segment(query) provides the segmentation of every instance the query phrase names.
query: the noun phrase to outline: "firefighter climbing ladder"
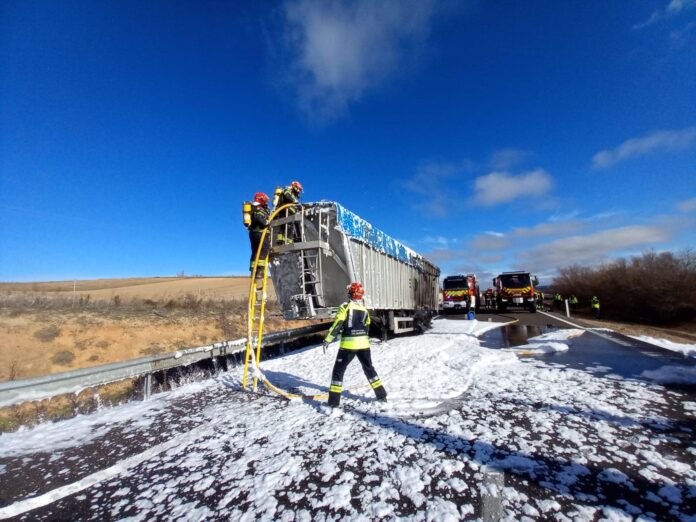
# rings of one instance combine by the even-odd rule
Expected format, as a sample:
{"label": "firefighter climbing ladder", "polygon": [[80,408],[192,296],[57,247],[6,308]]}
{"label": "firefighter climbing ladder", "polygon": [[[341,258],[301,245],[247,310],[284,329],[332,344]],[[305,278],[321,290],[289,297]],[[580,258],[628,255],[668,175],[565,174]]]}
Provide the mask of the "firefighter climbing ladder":
{"label": "firefighter climbing ladder", "polygon": [[[251,276],[248,311],[248,327],[243,380],[243,388],[247,388],[249,364],[253,366],[253,391],[256,391],[259,378],[270,391],[288,399],[309,399],[322,400],[328,398],[328,393],[309,395],[293,393],[279,388],[271,383],[259,368],[262,344],[268,270],[268,254],[263,261],[260,257],[265,239],[271,228],[270,226],[263,231],[255,257]],[[301,236],[298,246],[302,270],[301,275],[302,288],[306,289],[305,285],[314,286],[314,298],[323,300],[321,293],[321,259],[322,237],[326,238],[324,244],[328,247],[329,229],[329,215],[321,214],[319,218],[318,242],[310,246],[304,242]],[[269,217],[269,223],[283,210],[294,205],[288,204],[275,209]],[[256,276],[259,269],[264,270],[260,289],[256,285]],[[304,236],[304,215],[300,212],[300,235]],[[311,277],[306,277],[312,273],[312,259],[315,263],[313,277],[317,281],[310,281]],[[353,391],[369,387],[369,383],[352,389]],[[316,254],[307,254],[305,250],[316,250]],[[257,294],[261,297],[260,302],[257,298]],[[287,230],[287,225],[281,222],[281,226],[285,225]],[[256,347],[256,354],[252,353]]]}
{"label": "firefighter climbing ladder", "polygon": [[[246,390],[250,361],[253,367],[253,392],[257,389],[259,378],[267,388],[273,392],[289,399],[298,398],[325,399],[329,394],[306,395],[292,393],[281,389],[270,383],[259,368],[263,335],[265,307],[267,297],[268,253],[265,259],[260,259],[262,249],[267,235],[271,227],[264,229],[255,257],[251,277],[248,305],[248,321],[247,338],[243,379],[242,385]],[[305,272],[308,267],[309,259],[305,258],[304,249],[300,249],[300,253],[302,265],[302,280],[303,288],[307,280]],[[288,204],[275,209],[269,217],[269,223],[283,210],[294,205]],[[258,269],[264,270],[263,277],[257,279]],[[317,249],[317,263],[320,263],[319,249]],[[261,280],[261,288],[257,287],[257,280]],[[328,235],[328,223],[324,226]],[[256,354],[252,353],[256,347]]]}

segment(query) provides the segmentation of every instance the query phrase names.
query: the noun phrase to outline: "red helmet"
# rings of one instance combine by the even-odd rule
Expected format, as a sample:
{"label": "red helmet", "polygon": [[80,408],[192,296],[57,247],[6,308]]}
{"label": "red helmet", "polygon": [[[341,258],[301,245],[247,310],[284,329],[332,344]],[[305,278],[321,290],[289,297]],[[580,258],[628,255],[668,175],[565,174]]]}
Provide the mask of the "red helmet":
{"label": "red helmet", "polygon": [[301,183],[297,181],[293,181],[290,186],[293,189],[299,193],[303,192],[303,188]]}
{"label": "red helmet", "polygon": [[362,299],[364,296],[364,290],[360,282],[354,282],[347,286],[349,296],[353,299]]}
{"label": "red helmet", "polygon": [[257,192],[254,197],[254,201],[262,205],[267,205],[269,201],[269,198],[265,193],[261,192]]}

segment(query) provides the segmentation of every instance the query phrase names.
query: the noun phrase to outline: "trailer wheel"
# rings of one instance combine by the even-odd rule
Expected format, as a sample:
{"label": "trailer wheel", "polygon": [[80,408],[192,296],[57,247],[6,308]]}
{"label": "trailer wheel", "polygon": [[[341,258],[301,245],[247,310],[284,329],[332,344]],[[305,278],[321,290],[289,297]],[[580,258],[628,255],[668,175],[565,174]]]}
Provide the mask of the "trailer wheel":
{"label": "trailer wheel", "polygon": [[529,305],[529,312],[532,313],[536,313],[537,309],[536,304],[535,305],[534,303]]}

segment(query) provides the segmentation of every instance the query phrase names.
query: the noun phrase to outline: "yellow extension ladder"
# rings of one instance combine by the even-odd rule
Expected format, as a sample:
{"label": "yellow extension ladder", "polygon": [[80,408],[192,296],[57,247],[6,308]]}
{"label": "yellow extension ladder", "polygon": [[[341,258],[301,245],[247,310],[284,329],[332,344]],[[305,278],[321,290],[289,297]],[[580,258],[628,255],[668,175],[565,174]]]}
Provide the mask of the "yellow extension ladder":
{"label": "yellow extension ladder", "polygon": [[[327,399],[328,394],[307,395],[291,393],[281,389],[269,382],[259,368],[261,353],[266,300],[267,296],[268,261],[269,255],[267,254],[265,259],[260,259],[261,254],[266,237],[271,227],[270,223],[282,211],[295,205],[287,204],[273,210],[269,217],[269,226],[263,231],[253,263],[248,301],[247,340],[242,385],[246,390],[248,378],[250,360],[254,368],[252,390],[256,392],[259,378],[268,389],[277,394],[289,399]],[[264,270],[260,289],[256,285],[258,269]],[[261,297],[260,303],[257,299],[257,290]],[[256,347],[255,355],[252,353]]]}

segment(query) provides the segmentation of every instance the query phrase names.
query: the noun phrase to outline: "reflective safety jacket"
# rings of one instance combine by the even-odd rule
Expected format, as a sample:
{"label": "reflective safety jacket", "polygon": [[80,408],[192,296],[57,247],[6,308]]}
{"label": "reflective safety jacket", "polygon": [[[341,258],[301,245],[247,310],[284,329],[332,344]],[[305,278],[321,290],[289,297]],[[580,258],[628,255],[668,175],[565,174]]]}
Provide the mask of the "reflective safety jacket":
{"label": "reflective safety jacket", "polygon": [[325,339],[326,342],[331,342],[335,339],[337,335],[341,335],[340,348],[355,350],[368,349],[370,346],[368,333],[371,320],[367,309],[360,301],[350,301],[341,305],[338,310],[335,320],[330,329]]}
{"label": "reflective safety jacket", "polygon": [[591,308],[595,309],[599,309],[600,307],[600,303],[598,298],[597,297],[593,297],[591,303]]}
{"label": "reflective safety jacket", "polygon": [[262,206],[257,203],[252,203],[251,222],[248,230],[258,232],[268,227],[269,221],[268,221],[271,212],[269,208],[265,206]]}
{"label": "reflective safety jacket", "polygon": [[[299,199],[294,192],[291,187],[286,187],[282,192],[278,201],[277,208],[289,204],[299,204]],[[297,212],[297,207],[289,207],[287,210],[288,215],[291,215]]]}

